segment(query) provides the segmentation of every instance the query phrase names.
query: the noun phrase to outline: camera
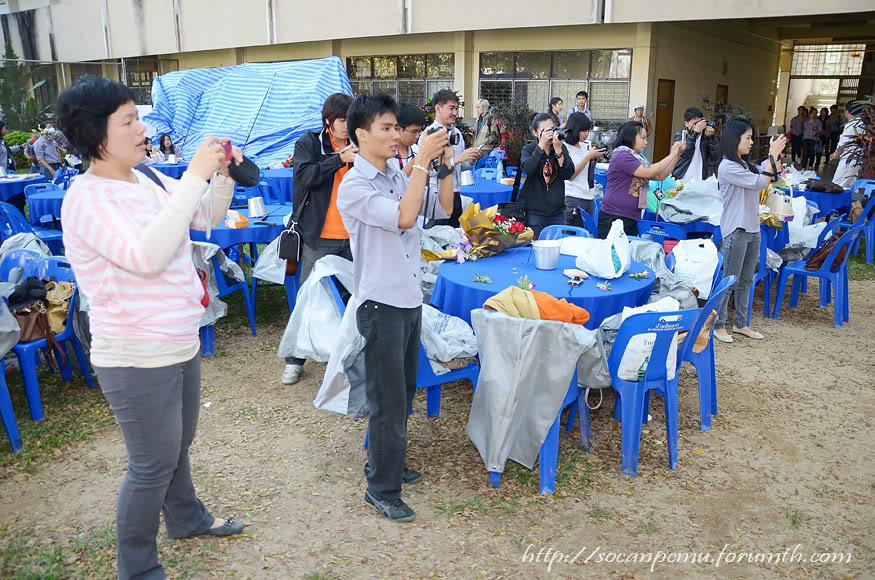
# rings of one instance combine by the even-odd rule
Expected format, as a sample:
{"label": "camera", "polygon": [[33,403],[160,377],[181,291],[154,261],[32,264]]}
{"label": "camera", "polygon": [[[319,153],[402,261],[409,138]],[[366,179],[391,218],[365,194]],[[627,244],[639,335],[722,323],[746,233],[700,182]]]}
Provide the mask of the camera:
{"label": "camera", "polygon": [[[453,146],[457,145],[460,141],[460,133],[453,131],[449,133],[449,145]],[[430,135],[440,130],[443,127],[433,127],[427,131],[427,134]]]}
{"label": "camera", "polygon": [[717,123],[714,121],[706,121],[706,126],[709,127],[717,129]]}
{"label": "camera", "polygon": [[557,126],[551,127],[551,129],[558,140],[563,141],[567,139],[568,135],[568,131]]}

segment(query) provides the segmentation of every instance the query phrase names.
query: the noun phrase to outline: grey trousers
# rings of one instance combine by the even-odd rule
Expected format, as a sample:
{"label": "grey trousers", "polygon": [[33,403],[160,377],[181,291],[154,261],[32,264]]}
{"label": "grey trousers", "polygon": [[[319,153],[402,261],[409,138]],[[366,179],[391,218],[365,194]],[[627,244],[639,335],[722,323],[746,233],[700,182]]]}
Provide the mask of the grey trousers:
{"label": "grey trousers", "polygon": [[160,368],[112,368],[94,367],[102,390],[120,426],[128,455],[128,469],[119,492],[116,517],[119,579],[162,579],[166,577],[159,561],[156,541],[159,525],[159,514],[163,513],[168,537],[183,538],[203,533],[211,527],[215,520],[197,496],[194,489],[188,452],[196,431],[200,402],[201,358],[199,354],[188,362]]}
{"label": "grey trousers", "polygon": [[747,324],[747,311],[751,284],[757,269],[760,254],[761,232],[749,233],[741,229],[737,229],[728,236],[723,238],[721,248],[724,260],[723,265],[724,277],[732,275],[737,277],[736,283],[724,297],[718,313],[718,318],[714,328],[725,328],[728,316],[728,305],[730,293],[734,296],[734,304],[735,308],[734,323],[737,328],[744,328]]}
{"label": "grey trousers", "polygon": [[[336,255],[351,261],[353,260],[349,239],[343,240],[320,238],[318,248],[312,248],[306,243],[303,244],[301,264],[300,265],[300,284],[303,285],[311,272],[316,262],[323,257],[330,255]],[[290,364],[303,365],[306,359],[294,357],[286,357],[286,363]]]}

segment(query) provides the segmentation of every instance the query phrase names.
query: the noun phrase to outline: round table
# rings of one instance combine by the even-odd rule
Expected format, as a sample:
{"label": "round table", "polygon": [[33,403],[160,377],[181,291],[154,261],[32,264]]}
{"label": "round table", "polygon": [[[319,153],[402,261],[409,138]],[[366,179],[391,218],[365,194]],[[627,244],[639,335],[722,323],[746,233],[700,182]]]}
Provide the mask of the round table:
{"label": "round table", "polygon": [[29,220],[32,225],[37,223],[42,216],[51,216],[55,218],[60,218],[61,214],[61,209],[64,198],[66,192],[62,190],[55,190],[31,194],[27,200],[29,211]]}
{"label": "round table", "polygon": [[294,168],[284,168],[282,169],[270,169],[264,171],[264,177],[270,178],[274,197],[283,203],[293,204],[293,182]]}
{"label": "round table", "polygon": [[[507,250],[495,256],[459,264],[450,260],[441,265],[431,299],[431,304],[445,313],[461,318],[470,324],[471,320],[470,314],[473,309],[482,308],[485,301],[506,288],[516,284],[518,279],[526,275],[534,285],[534,289],[568,301],[587,310],[591,316],[585,327],[592,329],[597,328],[605,318],[621,312],[625,306],[633,307],[645,304],[650,297],[655,278],[654,272],[642,264],[633,261],[630,269],[624,276],[610,281],[611,291],[600,291],[596,285],[603,279],[589,278],[576,288],[567,285],[568,278],[562,273],[564,269],[575,268],[575,256],[560,255],[556,270],[540,270],[534,267],[534,257],[530,245]],[[649,274],[647,279],[637,280],[627,275],[646,270]],[[473,282],[477,273],[491,278],[491,283]]]}
{"label": "round table", "polygon": [[[840,210],[845,210],[850,207],[852,199],[852,191],[846,190],[842,193],[830,193],[793,189],[793,196],[800,195],[817,204],[819,210],[814,219],[841,212]],[[789,188],[777,188],[785,193],[789,194]]]}
{"label": "round table", "polygon": [[513,187],[491,180],[487,180],[475,179],[475,185],[461,187],[461,195],[467,196],[472,198],[474,203],[479,203],[482,208],[490,207],[500,203],[509,202],[511,197]]}
{"label": "round table", "polygon": [[173,164],[165,163],[150,164],[149,167],[164,174],[169,177],[176,179],[180,179],[183,173],[188,169],[189,163],[187,162]]}
{"label": "round table", "polygon": [[45,176],[39,175],[34,177],[22,178],[10,174],[9,176],[0,178],[0,201],[5,202],[15,195],[23,194],[26,186],[45,182]]}
{"label": "round table", "polygon": [[[268,216],[260,219],[275,225],[270,225],[253,224],[251,219],[248,227],[235,229],[225,227],[224,223],[218,227],[211,228],[211,238],[207,240],[205,231],[197,230],[190,230],[190,237],[192,241],[209,242],[225,248],[244,243],[264,244],[272,242],[284,230],[283,218],[292,212],[292,207],[284,205],[266,205]],[[248,209],[240,209],[239,212],[248,218]]]}

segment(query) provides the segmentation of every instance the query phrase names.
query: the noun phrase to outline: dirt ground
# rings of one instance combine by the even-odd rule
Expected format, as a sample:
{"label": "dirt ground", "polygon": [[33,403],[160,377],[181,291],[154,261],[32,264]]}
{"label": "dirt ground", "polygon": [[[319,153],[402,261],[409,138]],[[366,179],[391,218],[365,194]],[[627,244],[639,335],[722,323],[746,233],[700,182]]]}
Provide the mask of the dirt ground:
{"label": "dirt ground", "polygon": [[[875,334],[875,282],[851,282],[851,323],[834,330],[831,309],[819,310],[815,283],[797,310],[784,310],[780,321],[764,320],[755,312],[752,324],[767,336],[762,342],[739,338],[734,345],[716,344],[719,410],[710,432],[700,433],[695,371],[686,364],[681,373],[679,461],[676,471],[668,470],[662,398],[655,396],[642,438],[638,478],[621,474],[619,426],[610,418],[614,395],[607,391],[601,408],[592,413],[592,454],[578,448],[579,430],[562,435],[556,495],[538,496],[538,474],[509,462],[499,490],[491,487],[481,459],[464,432],[473,391],[468,383],[445,385],[440,419],[426,418],[424,394],[418,395],[410,426],[409,464],[425,473],[423,482],[405,487],[404,498],[417,512],[416,522],[395,525],[363,503],[364,423],[315,409],[312,403],[325,366],[308,363],[301,383],[287,388],[278,381],[284,365],[273,356],[286,320],[260,326],[257,339],[240,332],[216,332],[216,358],[205,359],[199,432],[192,449],[195,484],[202,498],[217,516],[232,514],[248,523],[244,534],[228,539],[161,540],[164,559],[173,559],[177,577],[231,578],[875,578],[875,462],[872,455],[875,371],[871,339]],[[50,458],[33,474],[12,470],[0,474],[0,519],[4,538],[16,538],[31,546],[62,544],[103,532],[109,538],[88,557],[105,559],[98,575],[114,571],[111,531],[117,490],[126,465],[120,432],[111,424],[86,441]],[[711,553],[712,562],[669,561],[671,552]],[[849,554],[843,562],[813,563],[809,557],[822,552]],[[751,562],[740,552],[775,554],[771,562]],[[666,561],[646,563],[647,554]]]}

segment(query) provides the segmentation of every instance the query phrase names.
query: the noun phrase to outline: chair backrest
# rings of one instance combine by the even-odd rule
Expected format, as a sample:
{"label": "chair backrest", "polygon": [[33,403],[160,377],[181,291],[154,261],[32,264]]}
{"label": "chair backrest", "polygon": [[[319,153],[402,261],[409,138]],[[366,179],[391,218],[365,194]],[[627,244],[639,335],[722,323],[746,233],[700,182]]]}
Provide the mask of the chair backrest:
{"label": "chair backrest", "polygon": [[266,204],[273,205],[279,205],[283,203],[279,198],[277,192],[281,191],[275,179],[263,176],[259,182],[260,195],[264,198]]}
{"label": "chair backrest", "polygon": [[722,252],[718,251],[717,253],[718,261],[713,278],[711,293],[713,294],[723,278],[723,264],[724,258]]}
{"label": "chair backrest", "polygon": [[809,250],[804,259],[807,259],[822,246],[823,242],[829,237],[830,239],[834,233],[838,232],[841,222],[841,216],[833,218],[820,233],[817,242],[815,246]]}
{"label": "chair backrest", "polygon": [[643,313],[631,316],[622,323],[619,329],[608,359],[608,364],[613,381],[618,379],[618,372],[623,355],[627,350],[633,337],[644,334],[655,334],[653,341],[653,348],[648,358],[647,368],[642,378],[644,382],[667,380],[666,363],[671,344],[675,342],[675,333],[688,331],[683,341],[677,348],[677,372],[686,356],[689,345],[693,342],[691,330],[700,316],[700,309],[679,311]]}
{"label": "chair backrest", "polygon": [[41,254],[34,250],[19,249],[8,252],[0,264],[0,281],[9,281],[9,275],[12,269],[17,268],[23,268],[22,279],[27,277],[30,273],[32,266],[41,260]]}
{"label": "chair backrest", "polygon": [[58,191],[61,189],[53,183],[41,183],[39,184],[28,185],[24,189],[25,197],[29,199],[30,196],[36,193],[48,191]]}
{"label": "chair backrest", "polygon": [[[711,312],[716,310],[718,314],[723,298],[729,291],[736,280],[736,276],[730,275],[719,283],[711,293],[705,304],[701,310],[701,313],[691,331],[691,336],[694,342],[699,335],[707,319]],[[709,341],[710,341],[716,325],[716,319],[710,328]]]}
{"label": "chair backrest", "polygon": [[852,193],[859,192],[863,193],[864,196],[868,197],[875,193],[875,179],[857,179],[853,184],[850,189]]}
{"label": "chair backrest", "polygon": [[19,233],[33,233],[32,228],[23,215],[15,206],[4,202],[0,202],[0,218],[4,219],[9,228],[0,225],[4,239],[9,235],[13,235]]}
{"label": "chair backrest", "polygon": [[[837,271],[840,268],[846,266],[851,253],[850,246],[860,234],[863,229],[859,226],[854,226],[844,233],[840,238],[830,253],[824,261],[820,269],[821,272]],[[834,268],[833,265],[836,262],[841,249],[846,246],[847,247],[838,267]]]}
{"label": "chair backrest", "polygon": [[664,222],[660,222],[645,220],[638,220],[638,235],[642,237],[649,236],[655,241],[662,244],[666,238],[677,240],[687,240],[686,232],[681,225]]}
{"label": "chair backrest", "polygon": [[482,180],[495,180],[497,175],[497,169],[493,168],[484,168],[477,171],[476,177]]}
{"label": "chair backrest", "polygon": [[815,212],[819,212],[819,205],[815,202],[811,200],[806,200],[808,206],[812,207],[817,211]]}
{"label": "chair backrest", "polygon": [[505,150],[496,148],[491,151],[489,156],[492,157],[496,157],[499,159],[504,159],[506,153]]}
{"label": "chair backrest", "polygon": [[577,236],[591,238],[591,234],[585,229],[577,226],[561,225],[550,225],[543,229],[538,239],[543,240],[555,240],[572,236]]}
{"label": "chair backrest", "polygon": [[598,223],[600,210],[602,203],[603,197],[596,197],[594,200],[594,212],[593,217],[596,223]]}
{"label": "chair backrest", "polygon": [[516,174],[519,169],[518,167],[510,166],[505,168],[505,171],[508,178],[514,178]]}
{"label": "chair backrest", "polygon": [[63,281],[74,282],[75,278],[72,267],[65,257],[48,257],[42,259],[32,266],[29,274],[43,280],[54,277],[58,281]]}
{"label": "chair backrest", "polygon": [[496,157],[489,156],[481,158],[475,163],[474,167],[475,171],[485,168],[497,168],[500,159]]}
{"label": "chair backrest", "polygon": [[582,219],[585,229],[587,229],[593,237],[598,237],[597,224],[594,218],[580,206],[578,206],[578,210]]}
{"label": "chair backrest", "polygon": [[[871,195],[862,212],[854,223],[855,226],[860,226],[864,224],[867,220],[872,218],[875,211],[875,195]],[[868,245],[869,241],[867,238],[866,242]]]}

